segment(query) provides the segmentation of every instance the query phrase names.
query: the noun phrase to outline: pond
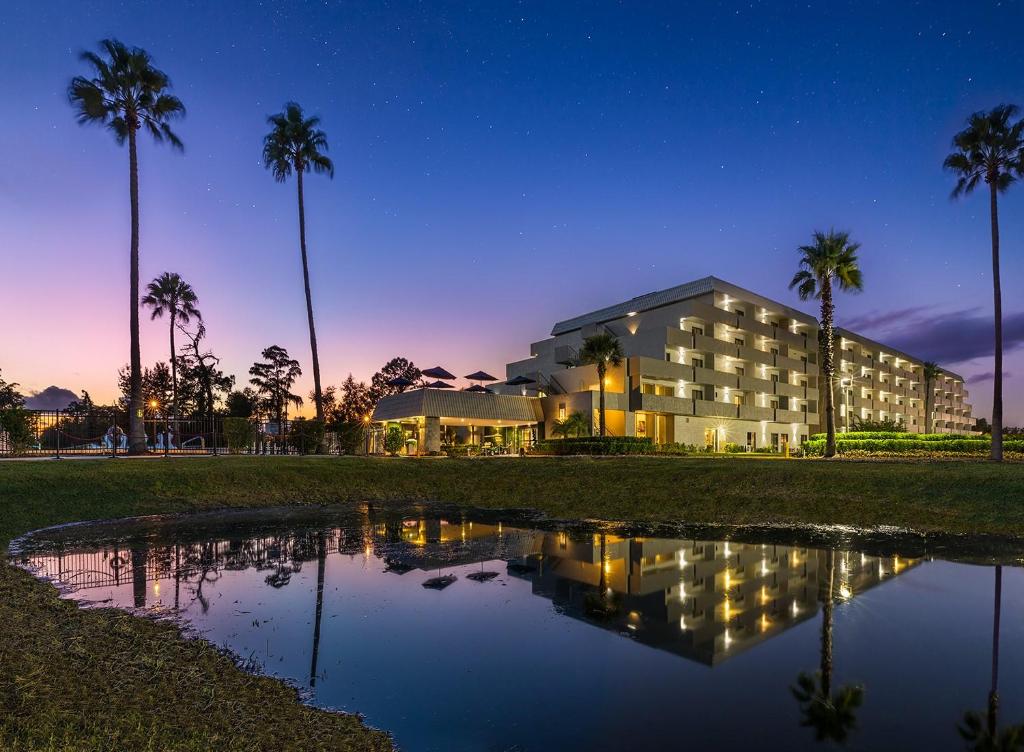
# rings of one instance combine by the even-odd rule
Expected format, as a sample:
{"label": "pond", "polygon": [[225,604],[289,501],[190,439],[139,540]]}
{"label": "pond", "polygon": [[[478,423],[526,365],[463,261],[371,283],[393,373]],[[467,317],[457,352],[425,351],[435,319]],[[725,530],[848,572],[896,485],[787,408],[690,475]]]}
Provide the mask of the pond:
{"label": "pond", "polygon": [[[391,731],[406,751],[599,750],[710,747],[720,750],[802,748],[843,740],[850,749],[968,749],[958,730],[969,710],[981,713],[981,731],[1024,723],[1024,577],[1019,567],[944,561],[923,545],[883,539],[864,542],[839,535],[811,547],[794,533],[692,530],[632,530],[605,525],[544,529],[527,521],[432,508],[358,506],[345,511],[284,511],[158,519],[42,530],[16,543],[16,558],[80,602],[173,614],[207,639],[234,652],[244,663],[297,684],[314,705],[362,713],[370,725]],[[992,680],[998,681],[998,711],[988,713]]]}

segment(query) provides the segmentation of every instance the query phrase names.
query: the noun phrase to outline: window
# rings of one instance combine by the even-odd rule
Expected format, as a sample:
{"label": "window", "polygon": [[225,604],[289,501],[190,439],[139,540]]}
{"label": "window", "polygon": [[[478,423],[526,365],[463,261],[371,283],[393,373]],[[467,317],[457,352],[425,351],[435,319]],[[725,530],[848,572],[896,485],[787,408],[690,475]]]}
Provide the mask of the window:
{"label": "window", "polygon": [[735,369],[735,373],[739,376],[744,376],[745,374],[745,368],[737,366]]}
{"label": "window", "polygon": [[704,400],[704,393],[702,388],[693,388],[691,394],[692,398],[696,400]]}
{"label": "window", "polygon": [[670,351],[666,351],[665,354],[665,360],[669,362],[673,361],[672,360],[672,355]]}
{"label": "window", "polygon": [[702,327],[697,326],[693,326],[692,325],[691,330],[695,335],[704,335],[704,331]]}
{"label": "window", "polygon": [[696,368],[704,368],[704,359],[701,357],[692,357],[691,362],[692,366]]}
{"label": "window", "polygon": [[770,407],[773,409],[778,409],[779,407],[779,401],[777,398],[773,398],[770,402]]}
{"label": "window", "polygon": [[736,337],[738,338],[734,338],[734,344],[740,346],[744,346],[745,342],[744,338]]}
{"label": "window", "polygon": [[745,311],[744,311],[740,309],[736,309],[734,312],[739,316],[745,316]]}
{"label": "window", "polygon": [[778,355],[780,350],[776,347],[772,347],[771,349],[770,347],[770,353],[774,355]]}
{"label": "window", "polygon": [[558,408],[558,419],[563,421],[566,417],[566,403],[559,403]]}
{"label": "window", "polygon": [[779,375],[776,373],[772,373],[771,376],[771,382],[774,383],[778,383],[779,381]]}
{"label": "window", "polygon": [[800,386],[805,388],[809,385],[806,379],[801,379],[800,382]]}

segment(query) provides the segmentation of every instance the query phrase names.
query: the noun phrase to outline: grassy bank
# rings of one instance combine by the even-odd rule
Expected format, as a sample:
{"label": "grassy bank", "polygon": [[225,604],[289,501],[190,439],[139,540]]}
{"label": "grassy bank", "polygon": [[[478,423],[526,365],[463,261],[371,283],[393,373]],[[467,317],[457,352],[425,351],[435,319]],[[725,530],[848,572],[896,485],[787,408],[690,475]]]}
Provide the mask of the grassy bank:
{"label": "grassy bank", "polygon": [[0,464],[0,541],[32,528],[68,521],[218,508],[354,500],[440,500],[486,507],[530,507],[562,519],[601,518],[618,520],[735,523],[839,523],[863,526],[892,525],[928,531],[1024,534],[1024,465],[976,461],[904,462],[788,461],[748,458],[505,458],[457,460],[443,458],[418,460],[312,457],[218,458],[20,462]]}
{"label": "grassy bank", "polygon": [[[683,458],[403,460],[336,458],[220,458],[15,462],[0,463],[0,546],[26,530],[68,521],[231,507],[378,499],[437,500],[487,507],[532,507],[555,517],[729,523],[843,523],[863,526],[894,525],[928,531],[1024,534],[1024,464],[996,465],[984,462],[841,462],[764,460],[745,458]],[[0,566],[0,743],[3,749],[299,750],[390,750],[386,736],[367,730],[357,719],[307,708],[281,683],[245,674],[205,643],[181,639],[176,628],[105,609],[85,612],[57,598],[55,591],[12,567]]]}

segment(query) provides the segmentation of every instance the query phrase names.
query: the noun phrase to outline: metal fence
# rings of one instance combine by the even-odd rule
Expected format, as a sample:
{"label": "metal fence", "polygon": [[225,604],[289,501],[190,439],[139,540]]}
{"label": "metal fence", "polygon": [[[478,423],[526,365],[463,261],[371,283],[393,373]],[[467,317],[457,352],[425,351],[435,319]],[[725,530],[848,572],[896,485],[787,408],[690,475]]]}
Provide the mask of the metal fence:
{"label": "metal fence", "polygon": [[[9,437],[0,429],[0,456],[40,456],[107,455],[113,457],[127,454],[129,445],[129,419],[128,411],[108,408],[89,411],[43,410],[30,411],[31,437],[25,446],[15,447]],[[168,455],[227,454],[229,450],[221,417],[179,418],[155,415],[144,418],[147,450],[152,453]],[[289,426],[279,426],[275,423],[259,423],[254,432],[254,439],[248,446],[232,448],[232,453],[269,455],[312,453],[317,447],[306,446],[304,437],[288,433]],[[338,453],[338,444],[335,435],[327,434],[322,449],[330,453]]]}

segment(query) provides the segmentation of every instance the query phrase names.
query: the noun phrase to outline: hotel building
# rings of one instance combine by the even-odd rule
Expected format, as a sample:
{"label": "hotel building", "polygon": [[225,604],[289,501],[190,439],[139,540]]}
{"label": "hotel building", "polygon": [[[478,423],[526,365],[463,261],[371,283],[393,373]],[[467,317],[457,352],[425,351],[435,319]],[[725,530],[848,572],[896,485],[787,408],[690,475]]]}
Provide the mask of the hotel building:
{"label": "hotel building", "polygon": [[[382,400],[373,419],[406,423],[420,449],[439,450],[442,426],[471,426],[475,437],[513,429],[507,443],[523,445],[533,438],[551,437],[554,423],[580,411],[598,425],[599,400],[597,366],[582,363],[579,354],[586,338],[604,332],[618,338],[625,356],[620,366],[609,369],[605,379],[606,422],[609,435],[650,437],[657,443],[680,443],[723,450],[730,444],[749,449],[796,447],[810,435],[825,430],[816,317],[713,277],[650,293],[554,324],[550,337],[531,344],[530,357],[507,364],[505,378],[531,382],[520,386],[499,385],[492,394],[431,395],[429,388]],[[838,327],[835,336],[837,374],[835,397],[837,429],[849,430],[857,420],[899,420],[913,433],[926,431],[923,360]],[[974,429],[963,377],[948,371],[934,382],[933,433],[965,432]],[[446,405],[442,415],[426,414],[428,404]]]}

